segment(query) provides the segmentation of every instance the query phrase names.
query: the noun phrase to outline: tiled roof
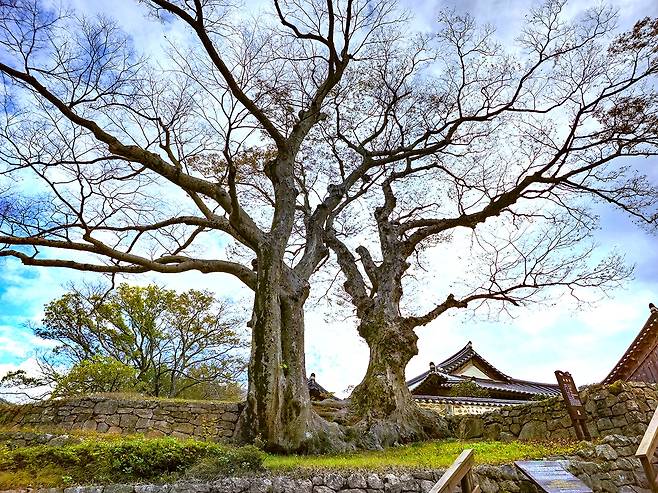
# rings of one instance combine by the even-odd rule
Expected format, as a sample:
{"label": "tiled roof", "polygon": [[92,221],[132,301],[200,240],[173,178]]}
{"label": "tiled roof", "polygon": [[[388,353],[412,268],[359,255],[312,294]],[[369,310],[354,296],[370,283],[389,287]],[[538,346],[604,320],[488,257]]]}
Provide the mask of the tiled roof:
{"label": "tiled roof", "polygon": [[557,395],[560,393],[558,384],[551,384],[528,381],[514,379],[512,378],[507,382],[497,382],[484,379],[479,379],[473,379],[479,386],[493,390],[505,391],[529,395],[535,395],[539,394],[544,395]]}
{"label": "tiled roof", "polygon": [[[496,368],[479,355],[473,348],[470,340],[467,345],[459,351],[436,366],[434,371],[429,370],[407,381],[407,385],[413,393],[415,389],[421,392],[425,391],[430,384],[438,387],[447,389],[459,383],[470,381],[474,382],[479,386],[489,390],[517,395],[522,398],[538,395],[552,396],[560,393],[559,386],[555,384],[543,383],[512,378]],[[487,367],[491,375],[498,377],[492,380],[450,373],[461,367],[472,359]],[[491,402],[496,399],[482,398]],[[423,383],[425,388],[420,388]]]}
{"label": "tiled roof", "polygon": [[[559,385],[555,384],[542,383],[522,380],[517,380],[512,378],[507,382],[499,382],[486,379],[456,375],[448,375],[447,379],[437,382],[437,385],[442,388],[449,388],[459,383],[471,381],[481,387],[489,390],[512,393],[522,396],[545,395],[550,396],[560,394]],[[428,377],[433,378],[428,371],[408,381],[407,384],[412,392],[428,379]]]}
{"label": "tiled roof", "polygon": [[625,380],[631,376],[640,366],[649,354],[654,351],[658,340],[658,311],[653,307],[650,315],[646,323],[612,370],[605,378],[602,383],[609,384],[619,380]]}
{"label": "tiled roof", "polygon": [[456,353],[437,365],[438,367],[442,368],[445,372],[449,373],[453,372],[462,366],[468,361],[473,359],[479,362],[497,377],[501,380],[508,380],[511,378],[499,370],[486,360],[478,353],[473,349],[471,340],[467,342],[466,346]]}
{"label": "tiled roof", "polygon": [[427,371],[407,381],[406,385],[411,389],[415,388],[418,384],[426,379],[431,373],[439,375],[439,377],[448,381],[454,378],[453,376],[441,371],[437,369],[435,372]]}
{"label": "tiled roof", "polygon": [[332,395],[332,393],[328,391],[323,387],[316,381],[315,373],[311,373],[310,377],[309,377],[307,382],[309,391],[312,395],[314,394],[319,397],[328,396]]}

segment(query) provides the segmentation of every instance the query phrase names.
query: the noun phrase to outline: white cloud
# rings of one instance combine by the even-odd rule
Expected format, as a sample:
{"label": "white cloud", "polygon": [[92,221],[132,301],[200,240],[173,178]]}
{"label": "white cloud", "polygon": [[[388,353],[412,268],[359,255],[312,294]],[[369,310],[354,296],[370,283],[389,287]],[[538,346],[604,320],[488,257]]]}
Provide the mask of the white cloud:
{"label": "white cloud", "polygon": [[513,377],[547,382],[554,382],[553,370],[569,370],[579,384],[592,383],[602,380],[612,368],[649,317],[647,303],[656,294],[644,286],[632,286],[636,289],[619,290],[612,299],[603,301],[593,309],[574,311],[569,307],[558,305],[542,309],[532,308],[526,309],[519,318],[510,321],[492,322],[468,322],[465,314],[460,314],[451,318],[441,319],[418,331],[420,338],[420,354],[412,360],[407,373],[410,377],[425,370],[429,361],[437,362],[449,356],[471,340],[478,352],[492,363]]}
{"label": "white cloud", "polygon": [[[14,402],[26,402],[34,398],[40,398],[50,391],[50,386],[42,386],[30,389],[4,388],[0,394],[1,398]],[[18,364],[4,363],[0,364],[0,377],[1,377],[12,371],[23,370],[29,377],[38,377],[41,373],[37,360],[34,358],[29,358]]]}
{"label": "white cloud", "polygon": [[309,375],[312,371],[316,374],[318,382],[328,390],[341,397],[346,396],[348,387],[358,384],[365,374],[367,368],[369,351],[366,344],[357,333],[354,319],[341,323],[327,323],[319,313],[308,313],[305,318],[306,326],[306,365]]}
{"label": "white cloud", "polygon": [[2,347],[2,351],[0,354],[0,362],[10,359],[19,359],[26,358],[33,353],[35,349],[41,348],[52,347],[52,343],[44,340],[37,337],[27,330],[12,326],[0,325],[0,347]]}

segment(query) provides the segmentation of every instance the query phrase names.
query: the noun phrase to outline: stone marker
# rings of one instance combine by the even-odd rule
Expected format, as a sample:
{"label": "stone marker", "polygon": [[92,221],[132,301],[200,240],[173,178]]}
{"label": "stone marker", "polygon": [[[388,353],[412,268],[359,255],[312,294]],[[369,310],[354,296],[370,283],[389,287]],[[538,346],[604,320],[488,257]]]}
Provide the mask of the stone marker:
{"label": "stone marker", "polygon": [[515,464],[525,475],[546,493],[592,493],[592,489],[565,469],[563,461],[516,461]]}

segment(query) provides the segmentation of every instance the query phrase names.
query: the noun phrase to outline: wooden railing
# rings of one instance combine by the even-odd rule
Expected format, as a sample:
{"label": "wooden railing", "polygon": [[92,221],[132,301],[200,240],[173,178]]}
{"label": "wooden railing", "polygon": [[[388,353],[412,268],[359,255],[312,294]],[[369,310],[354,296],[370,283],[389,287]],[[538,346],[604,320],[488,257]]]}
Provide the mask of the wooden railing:
{"label": "wooden railing", "polygon": [[639,458],[650,486],[652,493],[658,493],[657,475],[652,462],[653,462],[654,454],[658,445],[658,408],[652,418],[638,448],[635,455]]}
{"label": "wooden railing", "polygon": [[480,493],[480,487],[474,484],[474,480],[472,470],[474,464],[473,449],[466,449],[458,457],[440,479],[432,488],[429,493],[453,493],[456,487],[460,485],[462,493]]}

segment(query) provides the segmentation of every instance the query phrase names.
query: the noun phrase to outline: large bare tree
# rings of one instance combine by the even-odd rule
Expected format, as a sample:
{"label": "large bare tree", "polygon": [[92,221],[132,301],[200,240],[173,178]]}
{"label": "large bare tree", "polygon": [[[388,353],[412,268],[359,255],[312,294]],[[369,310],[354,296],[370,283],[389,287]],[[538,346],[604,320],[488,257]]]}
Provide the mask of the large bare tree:
{"label": "large bare tree", "polygon": [[[618,155],[647,153],[656,131],[648,119],[655,102],[651,90],[641,85],[656,69],[641,55],[652,47],[629,38],[601,67],[599,42],[613,28],[605,10],[569,27],[559,21],[526,34],[527,66],[477,37],[469,22],[456,22],[438,38],[412,35],[404,14],[389,0],[298,0],[274,3],[254,20],[220,0],[143,0],[141,10],[166,24],[181,28],[153,62],[112,21],[47,10],[38,0],[13,0],[0,6],[0,72],[5,82],[0,151],[5,179],[1,201],[0,254],[32,266],[63,267],[106,274],[175,273],[190,271],[231,274],[254,291],[249,389],[241,429],[244,440],[260,439],[272,450],[311,452],[348,446],[349,437],[337,425],[321,420],[310,405],[304,365],[304,305],[313,276],[326,261],[330,245],[337,254],[368,343],[379,348],[386,337],[400,337],[413,353],[416,344],[409,317],[399,318],[400,281],[414,252],[457,226],[473,227],[527,199],[562,200],[562,188],[584,192],[604,164]],[[403,417],[391,428],[379,426],[370,434],[366,418],[365,441],[372,446],[440,431],[438,423],[408,412],[409,394],[400,384],[407,353],[374,351],[368,377],[375,375],[373,416],[392,419],[391,401]],[[358,239],[356,205],[377,202],[375,229],[380,232],[381,256],[360,254],[361,265],[348,250]],[[485,136],[505,134],[515,150],[487,157]],[[555,241],[562,252],[578,238],[566,230]],[[524,207],[515,211],[517,220],[539,217]],[[544,42],[532,37],[543,30],[561,33]],[[563,120],[550,121],[553,110],[572,109]],[[570,149],[552,161],[549,150],[563,145]],[[441,311],[440,307],[414,319],[419,325]],[[470,302],[465,298],[447,297],[443,307]],[[431,184],[428,195],[439,199],[427,203],[422,184]],[[605,274],[599,284],[615,281],[619,276]],[[559,4],[551,3],[543,12],[559,11]],[[566,129],[576,132],[561,145]],[[616,201],[627,199],[622,188]]]}
{"label": "large bare tree", "polygon": [[[426,437],[434,421],[416,406],[405,383],[405,367],[418,350],[415,329],[432,321],[450,309],[484,307],[503,310],[568,291],[578,298],[587,289],[605,289],[616,286],[631,273],[619,254],[603,258],[590,240],[598,221],[590,205],[595,201],[614,205],[650,228],[657,224],[658,189],[632,167],[628,158],[658,155],[658,48],[658,20],[641,19],[629,34],[615,35],[615,12],[605,7],[588,10],[575,19],[566,18],[563,1],[550,1],[530,11],[514,52],[497,44],[490,28],[478,28],[471,17],[445,13],[436,39],[394,44],[370,58],[371,83],[365,87],[342,86],[334,101],[335,127],[326,135],[326,151],[349,167],[369,169],[366,182],[328,216],[327,241],[336,255],[344,278],[344,293],[352,303],[359,322],[358,331],[371,348],[367,374],[352,394],[352,411],[365,430],[380,434],[372,442]],[[419,290],[432,301],[424,304],[403,298],[404,292],[432,280],[434,274],[446,288],[445,294]],[[447,263],[458,259],[450,251],[460,252],[462,277],[454,277]],[[423,260],[432,262],[434,270],[423,271]]]}
{"label": "large bare tree", "polygon": [[1,66],[4,94],[0,154],[8,187],[2,197],[1,256],[18,258],[27,266],[60,267],[107,274],[176,273],[191,271],[231,274],[253,290],[252,345],[247,402],[241,429],[244,440],[260,439],[271,450],[317,451],[345,446],[338,426],[320,419],[310,406],[304,362],[304,302],[309,293],[309,279],[329,253],[323,241],[326,218],[361,175],[357,170],[328,192],[308,151],[312,146],[310,131],[326,118],[326,101],[360,52],[387,44],[386,29],[402,19],[388,0],[362,0],[273,2],[268,12],[253,20],[227,2],[215,0],[152,0],[139,2],[143,11],[167,24],[184,28],[163,50],[167,53],[151,62],[114,23],[105,18],[87,19],[73,12],[51,11],[40,0],[3,1],[0,11]]}

